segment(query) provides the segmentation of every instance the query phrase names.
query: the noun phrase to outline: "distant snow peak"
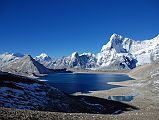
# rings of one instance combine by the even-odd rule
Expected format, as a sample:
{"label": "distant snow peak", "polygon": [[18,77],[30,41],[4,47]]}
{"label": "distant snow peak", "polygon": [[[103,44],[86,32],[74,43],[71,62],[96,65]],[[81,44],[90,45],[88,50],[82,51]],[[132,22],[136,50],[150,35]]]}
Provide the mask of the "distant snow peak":
{"label": "distant snow peak", "polygon": [[35,61],[36,60],[41,62],[42,61],[47,61],[51,60],[51,56],[50,58],[46,53],[41,53],[40,55],[35,57]]}
{"label": "distant snow peak", "polygon": [[95,57],[95,55],[89,52],[87,53],[83,53],[79,55],[82,56],[83,56],[83,55]]}
{"label": "distant snow peak", "polygon": [[120,35],[115,33],[111,35],[110,40],[116,40],[124,38]]}
{"label": "distant snow peak", "polygon": [[44,58],[49,56],[45,53],[42,53],[38,56]]}

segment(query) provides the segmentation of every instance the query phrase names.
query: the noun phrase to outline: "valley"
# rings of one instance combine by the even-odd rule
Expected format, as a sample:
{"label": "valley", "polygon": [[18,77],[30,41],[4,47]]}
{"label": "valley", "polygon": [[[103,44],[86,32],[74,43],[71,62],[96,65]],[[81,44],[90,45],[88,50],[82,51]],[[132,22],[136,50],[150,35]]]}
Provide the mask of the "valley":
{"label": "valley", "polygon": [[[158,49],[159,43],[159,36],[156,37],[150,40],[138,41],[122,37],[121,35],[113,34],[110,38],[109,42],[103,46],[100,52],[96,54],[88,53],[79,54],[78,51],[69,56],[60,58],[52,58],[44,53],[34,58],[30,55],[17,53],[4,53],[0,55],[0,119],[16,119],[17,116],[20,119],[47,119],[46,116],[49,116],[48,119],[62,119],[104,119],[143,119],[143,120],[152,118],[155,120],[159,119],[158,113],[159,109],[159,80],[159,63],[158,59],[159,55]],[[116,101],[117,97],[130,97],[131,101]],[[50,84],[47,80],[51,80],[55,81]],[[68,86],[66,84],[67,82],[72,85]],[[65,89],[60,88],[62,84]],[[105,80],[109,78],[112,80],[107,81]],[[104,87],[112,86],[108,89]],[[48,77],[52,75],[52,79]],[[62,79],[62,83],[58,84]],[[130,76],[125,78],[125,75]],[[129,80],[133,78],[136,80]],[[15,112],[16,116],[13,115]]]}

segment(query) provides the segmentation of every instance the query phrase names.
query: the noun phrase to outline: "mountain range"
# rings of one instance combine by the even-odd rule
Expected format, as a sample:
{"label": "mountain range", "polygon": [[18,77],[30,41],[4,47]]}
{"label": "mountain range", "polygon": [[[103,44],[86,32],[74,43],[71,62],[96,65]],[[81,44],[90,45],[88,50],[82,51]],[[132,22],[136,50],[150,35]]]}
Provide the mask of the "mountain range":
{"label": "mountain range", "polygon": [[123,37],[123,36],[117,34],[113,34],[105,45],[103,45],[100,52],[96,54],[88,53],[79,54],[78,52],[73,52],[70,56],[58,58],[59,59],[53,59],[47,55],[48,54],[43,53],[33,59],[30,55],[17,54],[9,53],[5,53],[0,55],[0,70],[7,72],[19,73],[36,74],[40,74],[47,73],[50,71],[47,69],[54,69],[69,68],[90,69],[98,69],[96,70],[105,69],[111,69],[115,70],[128,69],[132,69],[138,66],[144,65],[145,64],[152,63],[158,59],[159,57],[159,35],[152,39],[148,40],[135,40]]}
{"label": "mountain range", "polygon": [[41,63],[45,66],[49,68],[73,68],[92,69],[118,69],[116,70],[123,69],[132,69],[138,66],[140,66],[146,64],[151,63],[159,58],[159,35],[152,39],[148,40],[133,40],[128,38],[122,37],[123,36],[117,34],[113,34],[110,38],[108,43],[104,45],[103,46],[100,52],[96,55],[95,55],[91,53],[84,53],[79,55],[78,52],[76,52],[72,53],[72,55],[53,60],[49,59],[49,61],[44,59],[45,58],[40,59],[40,57],[36,57],[36,59],[38,58]]}

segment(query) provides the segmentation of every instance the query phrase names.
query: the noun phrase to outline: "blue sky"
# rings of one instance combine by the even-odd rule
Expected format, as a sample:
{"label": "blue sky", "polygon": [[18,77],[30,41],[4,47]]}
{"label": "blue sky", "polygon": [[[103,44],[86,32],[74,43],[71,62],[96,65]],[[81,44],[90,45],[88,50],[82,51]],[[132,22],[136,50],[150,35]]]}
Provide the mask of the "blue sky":
{"label": "blue sky", "polygon": [[30,54],[34,56],[44,52],[48,54],[52,57],[57,57],[70,55],[73,51],[78,51],[79,53],[86,52],[98,53],[101,49],[102,45],[107,43],[111,34],[115,33],[120,34],[126,37],[139,40],[145,39],[149,39],[156,36],[159,32],[159,0],[0,0],[0,53],[7,52],[15,52],[26,53]]}

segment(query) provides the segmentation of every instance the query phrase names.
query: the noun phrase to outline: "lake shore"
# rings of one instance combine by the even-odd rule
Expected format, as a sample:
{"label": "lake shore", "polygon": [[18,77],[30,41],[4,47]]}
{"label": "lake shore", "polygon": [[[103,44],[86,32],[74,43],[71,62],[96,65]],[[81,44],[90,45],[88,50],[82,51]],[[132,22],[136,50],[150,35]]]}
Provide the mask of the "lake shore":
{"label": "lake shore", "polygon": [[[109,96],[135,96],[133,101],[127,102],[129,104],[135,106],[139,108],[139,110],[129,112],[125,112],[119,115],[117,115],[119,119],[122,115],[123,118],[128,119],[135,119],[135,116],[138,115],[138,118],[136,119],[143,119],[147,120],[151,119],[154,120],[158,120],[159,118],[159,95],[157,91],[155,91],[159,89],[158,88],[156,89],[151,83],[155,82],[159,77],[155,79],[140,79],[128,73],[124,73],[126,74],[135,79],[135,80],[126,81],[120,82],[109,82],[106,84],[117,85],[121,86],[123,87],[114,88],[109,90],[95,91],[90,91],[90,93],[74,93],[74,95],[80,95],[95,96],[101,98],[106,98]],[[130,117],[125,117],[128,116]],[[115,72],[114,74],[116,74]]]}
{"label": "lake shore", "polygon": [[[93,96],[101,98],[106,98],[109,96],[125,96],[130,95],[135,96],[133,100],[127,103],[140,109],[139,110],[129,111],[128,111],[118,115],[108,115],[96,114],[76,113],[71,113],[51,112],[47,112],[27,110],[20,110],[14,109],[0,108],[0,115],[1,115],[3,114],[4,115],[0,117],[0,119],[4,119],[1,117],[5,116],[6,120],[10,118],[11,118],[16,120],[17,118],[22,119],[29,119],[36,118],[40,120],[49,120],[53,119],[58,120],[62,119],[65,120],[91,120],[89,119],[95,120],[99,119],[100,120],[110,119],[121,120],[129,119],[146,120],[150,120],[150,119],[154,120],[158,120],[159,118],[159,97],[158,92],[153,92],[156,90],[150,83],[149,85],[149,81],[153,82],[157,79],[135,79],[137,80],[133,80],[121,82],[109,82],[109,84],[118,85],[119,85],[123,87],[114,88],[109,90],[95,91],[91,91],[91,93],[75,93],[72,95],[80,95]],[[124,74],[126,74],[134,78],[136,78],[127,73]],[[105,74],[111,72],[104,72]],[[115,72],[113,73],[115,74],[117,73]]]}
{"label": "lake shore", "polygon": [[72,69],[68,69],[74,73],[83,73],[88,74],[86,73],[91,74],[126,74],[130,71],[128,70],[86,70]]}

